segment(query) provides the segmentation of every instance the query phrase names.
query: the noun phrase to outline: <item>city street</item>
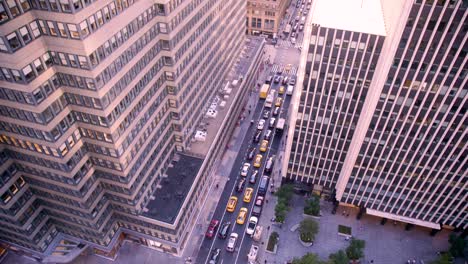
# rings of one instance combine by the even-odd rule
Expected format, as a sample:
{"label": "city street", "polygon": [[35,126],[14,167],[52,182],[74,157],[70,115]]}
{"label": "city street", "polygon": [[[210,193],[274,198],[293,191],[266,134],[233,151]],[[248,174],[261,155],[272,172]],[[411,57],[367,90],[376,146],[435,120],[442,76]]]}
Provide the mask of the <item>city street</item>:
{"label": "city street", "polygon": [[[279,147],[282,133],[277,131],[273,128],[268,128],[269,119],[266,119],[265,127],[262,132],[262,136],[259,143],[253,142],[253,138],[257,130],[257,124],[259,120],[263,118],[263,110],[270,110],[269,117],[272,117],[272,112],[274,107],[266,109],[264,105],[265,100],[261,99],[253,110],[254,124],[250,126],[240,148],[240,150],[237,156],[227,184],[226,184],[222,195],[218,203],[213,219],[219,220],[221,224],[227,222],[231,223],[229,235],[232,232],[239,234],[236,246],[235,252],[230,253],[225,250],[229,237],[223,240],[217,236],[211,239],[204,238],[201,246],[196,263],[208,263],[210,255],[213,249],[220,248],[222,263],[246,263],[248,253],[252,244],[252,238],[244,232],[251,215],[253,204],[258,192],[259,182],[264,173],[264,169],[267,159],[272,156],[277,154]],[[256,154],[260,153],[263,155],[261,166],[258,170],[257,180],[255,184],[246,183],[245,188],[250,187],[255,190],[250,203],[243,202],[243,192],[237,192],[236,187],[238,182],[241,178],[240,173],[244,162],[253,163],[252,161],[248,161],[246,156],[248,151],[252,147],[256,147]],[[272,129],[272,136],[267,151],[263,153],[259,152],[259,145],[265,134],[268,129]],[[286,117],[286,110],[289,106],[290,98],[286,93],[280,95],[276,92],[278,96],[283,98],[283,102],[280,113],[276,118],[280,117]],[[234,212],[231,213],[226,211],[226,207],[229,197],[235,195],[239,200]],[[248,211],[245,223],[241,225],[236,224],[236,219],[241,207],[246,207]],[[271,89],[277,91],[282,84],[278,83],[272,83]],[[282,76],[290,76],[289,72],[283,72]],[[254,170],[252,165],[249,174]],[[273,65],[277,70],[279,65]],[[274,166],[279,166],[277,161]],[[247,175],[247,182],[249,177]]]}

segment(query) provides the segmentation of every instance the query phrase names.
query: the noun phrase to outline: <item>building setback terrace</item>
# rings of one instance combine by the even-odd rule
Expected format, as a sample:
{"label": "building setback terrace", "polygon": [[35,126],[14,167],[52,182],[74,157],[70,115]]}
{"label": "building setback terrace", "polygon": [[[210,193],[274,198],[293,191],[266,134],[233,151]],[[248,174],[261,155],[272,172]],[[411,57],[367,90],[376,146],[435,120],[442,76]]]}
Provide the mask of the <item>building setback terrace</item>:
{"label": "building setback terrace", "polygon": [[142,215],[149,218],[168,223],[174,223],[175,220],[182,205],[203,162],[203,159],[183,154],[177,154],[160,182],[160,187],[155,190]]}

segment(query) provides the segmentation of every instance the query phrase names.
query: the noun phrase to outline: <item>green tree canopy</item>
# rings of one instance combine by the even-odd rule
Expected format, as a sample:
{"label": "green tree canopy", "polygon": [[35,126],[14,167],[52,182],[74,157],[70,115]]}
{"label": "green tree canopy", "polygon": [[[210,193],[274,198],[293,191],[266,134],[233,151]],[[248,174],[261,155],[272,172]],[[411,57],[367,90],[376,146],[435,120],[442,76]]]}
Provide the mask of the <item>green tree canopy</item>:
{"label": "green tree canopy", "polygon": [[468,259],[468,241],[460,236],[455,235],[457,234],[452,233],[449,237],[450,248],[449,251],[453,257],[464,257],[462,258]]}
{"label": "green tree canopy", "polygon": [[338,252],[331,254],[330,253],[329,260],[329,264],[349,264],[349,259],[345,252],[343,250],[339,250]]}
{"label": "green tree canopy", "polygon": [[346,250],[346,253],[349,259],[353,260],[357,260],[364,257],[364,254],[365,242],[366,241],[353,238],[352,238],[349,245]]}
{"label": "green tree canopy", "polygon": [[321,261],[317,255],[312,253],[309,253],[298,259],[297,258],[292,261],[292,264],[326,264],[326,262]]}
{"label": "green tree canopy", "polygon": [[300,222],[299,229],[300,237],[303,242],[313,242],[315,238],[315,236],[318,232],[319,228],[319,226],[317,222],[311,219],[304,219],[304,220]]}
{"label": "green tree canopy", "polygon": [[275,207],[275,221],[278,222],[283,223],[285,220],[287,212],[289,209],[289,208],[283,201],[279,200]]}
{"label": "green tree canopy", "polygon": [[318,195],[314,194],[306,203],[304,207],[304,213],[309,215],[318,216],[319,216],[320,212],[320,198]]}
{"label": "green tree canopy", "polygon": [[278,200],[284,200],[288,204],[291,199],[293,195],[293,190],[294,188],[292,184],[283,184],[275,193],[275,194],[278,198]]}
{"label": "green tree canopy", "polygon": [[447,253],[440,255],[439,258],[429,263],[432,264],[450,264],[452,263],[451,258],[452,258],[449,253]]}

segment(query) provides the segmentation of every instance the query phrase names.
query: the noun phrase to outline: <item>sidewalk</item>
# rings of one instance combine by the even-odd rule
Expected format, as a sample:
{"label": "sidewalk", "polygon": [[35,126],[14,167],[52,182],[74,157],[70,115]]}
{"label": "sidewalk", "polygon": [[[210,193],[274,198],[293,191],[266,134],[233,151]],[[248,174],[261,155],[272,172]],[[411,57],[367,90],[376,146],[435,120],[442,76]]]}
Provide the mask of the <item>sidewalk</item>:
{"label": "sidewalk", "polygon": [[[205,232],[215,211],[226,184],[230,180],[229,176],[235,161],[250,125],[250,120],[252,119],[256,105],[258,102],[258,93],[254,92],[251,92],[245,107],[245,111],[241,114],[240,125],[234,131],[231,139],[228,144],[228,148],[224,153],[223,157],[218,162],[217,169],[215,173],[212,186],[211,186],[204,206],[200,208],[201,212],[195,227],[189,236],[187,244],[182,256],[182,260],[189,258],[193,260],[197,259],[198,253],[203,240]],[[263,72],[260,78],[261,80],[264,74]],[[218,184],[218,188],[213,187]]]}

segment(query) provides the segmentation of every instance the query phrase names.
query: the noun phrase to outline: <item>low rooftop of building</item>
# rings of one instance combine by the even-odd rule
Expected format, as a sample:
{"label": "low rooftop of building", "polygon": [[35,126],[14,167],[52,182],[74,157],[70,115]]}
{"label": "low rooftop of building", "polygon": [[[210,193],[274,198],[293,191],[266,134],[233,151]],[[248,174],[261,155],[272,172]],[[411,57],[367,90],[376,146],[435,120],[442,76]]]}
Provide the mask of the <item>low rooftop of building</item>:
{"label": "low rooftop of building", "polygon": [[314,0],[312,7],[312,23],[317,24],[323,27],[345,30],[350,31],[386,36],[386,33],[382,8],[379,0]]}
{"label": "low rooftop of building", "polygon": [[[215,118],[204,117],[201,124],[194,130],[206,132],[206,136],[204,141],[192,141],[186,153],[182,154],[177,154],[171,163],[158,187],[154,192],[144,210],[142,216],[171,224],[173,224],[191,188],[207,154],[210,147],[213,143],[215,137],[232,103],[239,88],[243,86],[240,80],[237,86],[231,86],[232,90],[230,95],[227,99],[222,98],[226,103],[224,107],[217,106],[218,113]],[[228,82],[231,83],[235,80],[239,80],[239,76],[246,76],[251,65],[254,61],[255,55],[262,46],[264,39],[259,37],[247,37],[242,54],[238,59],[235,65],[224,84],[220,89],[221,90],[226,86]]]}
{"label": "low rooftop of building", "polygon": [[183,154],[177,154],[169,167],[160,183],[160,187],[155,190],[142,215],[153,219],[173,224],[181,207],[203,162],[203,159]]}
{"label": "low rooftop of building", "polygon": [[[240,79],[240,76],[245,77],[248,73],[249,68],[254,61],[256,52],[262,48],[263,38],[254,36],[250,37],[246,37],[244,48],[241,57],[237,60],[235,65],[222,88],[226,87],[228,81],[231,84],[228,89],[232,89],[228,98],[220,98],[220,102],[225,101],[226,103],[223,107],[217,106],[217,116],[214,118],[204,118],[196,130],[198,130],[206,132],[205,141],[193,141],[190,145],[190,152],[203,156],[206,156],[210,147],[213,142],[217,132],[223,121],[233,101],[237,92],[242,86]],[[238,82],[237,86],[233,86],[232,84],[236,79]],[[207,103],[208,107],[211,103]]]}

